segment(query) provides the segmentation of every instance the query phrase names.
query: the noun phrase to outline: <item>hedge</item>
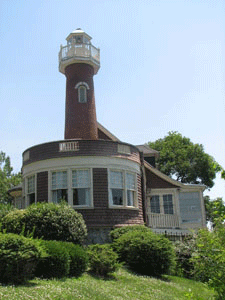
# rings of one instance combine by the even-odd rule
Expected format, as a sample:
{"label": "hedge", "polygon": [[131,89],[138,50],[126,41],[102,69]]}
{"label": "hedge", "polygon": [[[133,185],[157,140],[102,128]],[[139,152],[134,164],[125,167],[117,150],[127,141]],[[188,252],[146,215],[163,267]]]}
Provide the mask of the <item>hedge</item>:
{"label": "hedge", "polygon": [[20,234],[24,229],[24,234],[27,235],[33,233],[33,238],[42,238],[46,240],[58,240],[72,242],[76,244],[82,244],[87,234],[87,231],[85,223],[81,214],[77,212],[71,207],[64,203],[59,204],[47,203],[38,203],[30,206],[24,210],[15,210],[8,213],[2,220],[2,228],[9,232]]}
{"label": "hedge", "polygon": [[29,279],[33,278],[35,273],[35,269],[37,264],[40,259],[46,256],[45,252],[40,245],[39,241],[23,237],[12,233],[6,234],[0,233],[0,283],[9,283],[16,284],[23,283]]}
{"label": "hedge", "polygon": [[155,234],[150,231],[146,232],[142,232],[138,230],[136,231],[127,232],[114,241],[113,246],[119,256],[120,260],[125,262],[132,270],[136,272],[145,275],[158,276],[169,273],[175,265],[175,253],[173,244],[168,239],[163,236]]}

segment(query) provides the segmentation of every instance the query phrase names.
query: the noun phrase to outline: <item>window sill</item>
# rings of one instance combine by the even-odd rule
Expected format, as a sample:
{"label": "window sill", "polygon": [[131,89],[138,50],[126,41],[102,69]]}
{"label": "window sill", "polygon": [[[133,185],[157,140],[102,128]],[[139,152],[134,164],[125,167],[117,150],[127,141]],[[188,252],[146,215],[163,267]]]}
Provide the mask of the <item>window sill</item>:
{"label": "window sill", "polygon": [[137,207],[131,206],[127,206],[113,205],[109,205],[109,207],[107,208],[112,209],[119,209],[134,210],[139,210],[139,208]]}
{"label": "window sill", "polygon": [[88,206],[81,205],[77,206],[71,206],[75,209],[94,209],[94,206]]}

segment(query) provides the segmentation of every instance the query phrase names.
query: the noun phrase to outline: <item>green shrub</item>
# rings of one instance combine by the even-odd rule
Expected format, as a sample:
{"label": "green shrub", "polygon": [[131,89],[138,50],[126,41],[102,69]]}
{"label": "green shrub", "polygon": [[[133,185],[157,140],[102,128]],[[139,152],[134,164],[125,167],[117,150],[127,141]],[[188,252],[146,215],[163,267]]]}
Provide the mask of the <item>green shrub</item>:
{"label": "green shrub", "polygon": [[192,260],[192,256],[193,256],[196,250],[196,243],[194,235],[190,238],[188,238],[183,241],[179,241],[175,242],[176,263],[176,270],[175,274],[182,277],[189,278],[193,278],[194,269],[194,265]]}
{"label": "green shrub", "polygon": [[88,264],[88,255],[84,248],[82,246],[67,242],[64,242],[64,246],[66,250],[67,250],[70,257],[70,267],[69,276],[73,276],[77,277],[79,276],[86,271]]}
{"label": "green shrub", "polygon": [[217,299],[225,299],[225,239],[224,241],[225,233],[225,229],[224,225],[222,225],[216,228],[215,228],[213,232],[209,232],[208,230],[204,229],[200,230],[197,235],[196,242],[196,246],[197,250],[193,256],[192,260],[194,264],[194,271],[195,279],[204,282],[208,283],[216,291],[218,295]]}
{"label": "green shrub", "polygon": [[5,232],[19,234],[23,231],[23,229],[25,222],[25,210],[20,210],[16,209],[11,211],[2,218],[2,229],[4,229],[7,231]]}
{"label": "green shrub", "polygon": [[24,233],[25,235],[33,232],[33,238],[42,238],[46,240],[56,240],[67,241],[72,242],[76,244],[82,244],[87,234],[87,231],[85,223],[81,214],[77,212],[71,207],[64,203],[59,204],[47,203],[38,203],[30,206],[26,209],[22,211],[21,210],[17,210],[10,213],[3,218],[2,223],[3,228],[5,228],[7,232],[19,233],[23,230],[23,226],[25,223],[25,228]]}
{"label": "green shrub", "polygon": [[98,276],[104,276],[104,277],[113,272],[117,269],[119,265],[117,260],[118,256],[112,249],[111,245],[107,244],[97,244],[93,245],[90,245],[88,248],[89,262],[90,272]]}
{"label": "green shrub", "polygon": [[1,203],[0,201],[0,220],[3,220],[1,219],[11,211],[15,209],[14,208],[11,204],[7,203]]}
{"label": "green shrub", "polygon": [[34,276],[35,268],[40,258],[46,255],[44,251],[38,242],[15,234],[0,234],[0,282],[5,283],[10,283],[17,284],[22,283]]}
{"label": "green shrub", "polygon": [[70,256],[65,246],[65,243],[57,241],[53,241],[42,240],[41,245],[45,250],[47,254],[47,256],[41,259],[38,263],[35,274],[37,277],[50,278],[61,278],[66,276],[69,275],[70,263]]}
{"label": "green shrub", "polygon": [[110,232],[110,237],[112,240],[113,242],[116,238],[117,239],[122,235],[128,232],[134,231],[147,232],[152,231],[149,228],[143,225],[134,225],[130,226],[126,226],[114,229]]}
{"label": "green shrub", "polygon": [[171,270],[175,263],[175,253],[173,245],[168,239],[163,236],[157,235],[151,232],[142,232],[138,230],[138,231],[127,232],[114,241],[113,246],[119,256],[120,260],[125,262],[132,270],[143,275],[160,276],[167,273]]}

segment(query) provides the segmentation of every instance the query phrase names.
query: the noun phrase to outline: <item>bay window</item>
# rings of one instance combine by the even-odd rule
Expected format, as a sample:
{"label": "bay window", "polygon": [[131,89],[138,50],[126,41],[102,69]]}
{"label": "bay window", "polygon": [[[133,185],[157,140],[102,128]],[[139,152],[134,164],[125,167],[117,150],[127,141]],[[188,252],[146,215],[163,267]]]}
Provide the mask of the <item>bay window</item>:
{"label": "bay window", "polygon": [[123,205],[124,198],[123,179],[123,173],[119,171],[111,171],[110,174],[110,196],[111,204],[114,205]]}
{"label": "bay window", "polygon": [[82,169],[78,170],[73,170],[72,173],[72,180],[73,200],[73,205],[76,206],[90,206],[91,204],[91,185],[90,170],[86,169]]}
{"label": "bay window", "polygon": [[137,195],[136,186],[136,175],[137,174],[124,171],[111,170],[109,173],[109,184],[110,188],[109,193],[110,205],[113,206],[118,206],[133,207],[137,206],[137,202],[136,199]]}
{"label": "bay window", "polygon": [[136,189],[136,185],[135,178],[136,178],[135,174],[131,173],[126,173],[126,181],[127,197],[127,206],[135,206],[135,199]]}
{"label": "bay window", "polygon": [[52,202],[54,203],[58,203],[62,200],[68,201],[68,191],[67,176],[67,172],[65,171],[59,171],[57,172],[52,172]]}
{"label": "bay window", "polygon": [[30,205],[34,203],[35,203],[35,175],[28,177],[27,180],[27,199],[28,205]]}

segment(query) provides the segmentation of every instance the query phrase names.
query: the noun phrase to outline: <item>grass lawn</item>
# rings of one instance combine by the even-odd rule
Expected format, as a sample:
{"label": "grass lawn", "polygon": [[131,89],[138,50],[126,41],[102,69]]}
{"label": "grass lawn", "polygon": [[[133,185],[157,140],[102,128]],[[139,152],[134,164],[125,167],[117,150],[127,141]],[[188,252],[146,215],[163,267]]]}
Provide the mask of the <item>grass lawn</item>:
{"label": "grass lawn", "polygon": [[123,269],[121,269],[115,273],[113,278],[105,280],[93,277],[88,274],[85,274],[79,278],[68,278],[61,280],[31,280],[27,285],[21,286],[0,286],[0,299],[16,300],[21,299],[34,299],[32,300],[51,299],[59,300],[68,299],[80,299],[103,300],[111,299],[124,300],[128,299],[133,300],[150,299],[155,300],[159,299],[164,300],[175,300],[190,299],[197,300],[214,299],[214,293],[204,284],[190,280],[172,276],[165,276],[163,280],[156,279],[150,277],[138,276],[128,272]]}

